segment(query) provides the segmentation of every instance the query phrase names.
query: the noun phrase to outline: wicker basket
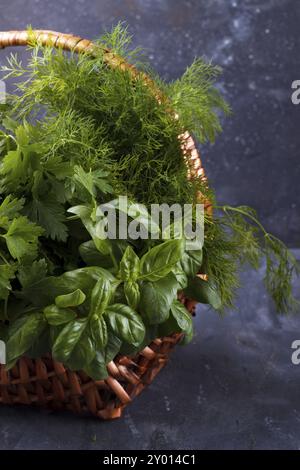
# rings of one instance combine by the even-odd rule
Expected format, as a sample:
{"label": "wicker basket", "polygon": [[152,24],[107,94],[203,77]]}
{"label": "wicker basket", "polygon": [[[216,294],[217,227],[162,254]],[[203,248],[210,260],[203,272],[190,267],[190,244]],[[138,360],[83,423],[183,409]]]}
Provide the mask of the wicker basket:
{"label": "wicker basket", "polygon": [[[6,371],[5,366],[0,366],[0,403],[13,405],[18,404],[35,405],[56,409],[68,409],[78,413],[89,412],[102,419],[111,419],[120,417],[125,406],[149,384],[166,363],[170,353],[181,338],[182,334],[173,335],[156,340],[134,357],[120,356],[108,364],[109,377],[105,380],[96,381],[91,379],[82,371],[74,372],[65,368],[63,364],[54,361],[50,355],[36,360],[25,357],[21,358],[18,362],[10,371]],[[93,54],[93,43],[88,40],[71,35],[48,31],[36,31],[39,42],[44,45],[50,45],[77,52],[88,51]],[[183,155],[188,166],[188,173],[190,178],[197,176],[205,177],[200,158],[192,138],[187,132],[178,137],[181,139]],[[26,46],[29,39],[29,33],[25,31],[0,32],[0,48],[11,46]],[[104,50],[104,58],[110,66],[129,69],[134,76],[139,73],[134,67],[108,50]],[[161,99],[160,93],[149,78],[144,74],[145,82],[152,88],[157,99]],[[181,300],[189,311],[193,313],[195,302],[181,297]],[[209,211],[209,202],[205,207]]]}

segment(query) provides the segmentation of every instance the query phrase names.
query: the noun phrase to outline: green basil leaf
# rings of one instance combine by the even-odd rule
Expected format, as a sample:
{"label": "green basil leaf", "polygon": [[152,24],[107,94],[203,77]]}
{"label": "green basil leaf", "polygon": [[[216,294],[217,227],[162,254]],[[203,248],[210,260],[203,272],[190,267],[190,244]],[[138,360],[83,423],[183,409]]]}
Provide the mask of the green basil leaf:
{"label": "green basil leaf", "polygon": [[84,368],[84,370],[88,376],[92,378],[94,380],[103,380],[107,378],[108,377],[108,373],[105,361],[105,359],[102,353],[97,351],[95,356],[93,360]]}
{"label": "green basil leaf", "polygon": [[98,316],[102,315],[110,300],[113,292],[112,287],[110,281],[104,278],[100,277],[94,287],[91,294],[91,302],[90,315],[93,316],[95,315]]}
{"label": "green basil leaf", "polygon": [[115,304],[106,309],[105,318],[113,332],[121,339],[137,347],[143,340],[145,335],[145,328],[141,318],[136,312],[127,305],[119,304]]}
{"label": "green basil leaf", "polygon": [[[120,350],[120,354],[123,356],[135,356],[138,352],[142,350],[143,348],[142,344],[145,342],[143,341],[140,345],[136,346],[134,346],[125,342],[123,342]],[[146,346],[147,346],[150,344],[148,343]]]}
{"label": "green basil leaf", "polygon": [[49,327],[46,327],[40,335],[36,337],[35,341],[34,342],[28,351],[26,352],[26,356],[31,357],[29,358],[37,359],[42,357],[49,353],[51,349],[50,336],[50,331]]}
{"label": "green basil leaf", "polygon": [[65,364],[72,370],[80,370],[85,368],[92,362],[95,357],[96,353],[95,345],[88,328],[86,328],[73,349],[71,354]]}
{"label": "green basil leaf", "polygon": [[166,276],[173,268],[176,264],[181,258],[183,253],[183,240],[169,240],[156,246],[149,251],[142,257],[141,262],[141,274],[140,278],[149,281],[154,282]]}
{"label": "green basil leaf", "polygon": [[193,334],[193,324],[191,315],[189,313],[182,303],[177,300],[176,299],[171,306],[171,313],[177,324],[179,328],[185,335],[185,344],[186,344],[192,340]]}
{"label": "green basil leaf", "polygon": [[170,307],[174,299],[176,299],[178,287],[178,283],[176,278],[172,272],[158,282],[144,282],[141,287],[141,296],[139,306],[139,310],[142,316],[148,324],[152,325],[155,324],[159,324],[165,322],[169,316],[170,311]]}
{"label": "green basil leaf", "polygon": [[104,255],[98,251],[93,240],[91,240],[81,244],[79,248],[79,252],[84,262],[89,266],[100,266],[108,269],[113,267],[112,259],[110,255]]}
{"label": "green basil leaf", "polygon": [[136,347],[124,342],[123,342],[120,350],[120,354],[123,355],[133,356],[135,355],[142,350],[147,346],[149,346],[153,340],[157,339],[160,335],[158,333],[158,325],[147,325],[145,336],[143,341]]}
{"label": "green basil leaf", "polygon": [[181,261],[181,265],[183,270],[189,278],[190,277],[194,278],[199,271],[199,270],[202,264],[203,258],[203,254],[202,250],[192,250],[188,251],[185,251],[182,257]]}
{"label": "green basil leaf", "polygon": [[174,333],[178,333],[181,331],[174,317],[170,314],[169,318],[163,323],[159,324],[158,327],[158,337],[163,337],[172,335]]}
{"label": "green basil leaf", "polygon": [[20,297],[24,298],[32,303],[36,306],[46,306],[53,303],[54,298],[60,295],[73,292],[77,289],[81,289],[88,298],[91,294],[91,292],[99,278],[104,278],[112,282],[116,282],[116,278],[107,270],[97,266],[86,267],[66,272],[60,276],[49,276],[22,290]]}
{"label": "green basil leaf", "polygon": [[55,298],[55,303],[58,307],[65,308],[78,306],[82,304],[85,300],[87,296],[83,293],[81,289],[76,289],[76,290],[68,294],[60,295]]}
{"label": "green basil leaf", "polygon": [[87,319],[77,319],[69,322],[63,329],[58,336],[52,348],[52,352],[54,359],[61,362],[66,363],[70,357],[75,347],[79,341],[85,330],[87,325]]}
{"label": "green basil leaf", "polygon": [[99,349],[103,350],[107,344],[108,338],[107,326],[105,321],[103,317],[99,318],[96,314],[90,318],[89,323],[90,330],[92,339],[93,339],[95,345],[95,349]]}
{"label": "green basil leaf", "polygon": [[172,272],[175,276],[176,278],[180,289],[184,289],[188,284],[188,279],[186,274],[183,270],[179,261],[173,269]]}
{"label": "green basil leaf", "polygon": [[107,365],[110,362],[115,359],[115,358],[119,352],[122,344],[122,341],[116,336],[111,332],[109,332],[107,346],[106,344],[105,353],[105,361]]}
{"label": "green basil leaf", "polygon": [[137,307],[139,303],[140,299],[140,291],[138,283],[133,281],[126,281],[124,284],[124,291],[127,302],[129,306],[135,310]]}
{"label": "green basil leaf", "polygon": [[76,318],[76,316],[75,312],[70,309],[63,308],[59,308],[58,306],[53,304],[53,305],[48,306],[44,309],[44,313],[47,320],[50,325],[61,325],[67,323]]}
{"label": "green basil leaf", "polygon": [[68,291],[71,292],[78,288],[80,289],[88,296],[91,292],[97,281],[101,278],[106,279],[111,282],[116,281],[116,278],[107,270],[100,267],[92,266],[94,267],[87,267],[71,271],[66,272],[58,278],[58,283],[68,287],[69,290],[73,283],[73,289]]}
{"label": "green basil leaf", "polygon": [[11,363],[24,354],[34,343],[37,337],[42,334],[47,325],[46,321],[42,313],[33,313],[33,314],[22,317],[17,320],[9,327],[8,336],[8,340],[6,344],[7,362],[8,368],[10,363]]}
{"label": "green basil leaf", "polygon": [[68,212],[78,215],[81,219],[83,224],[89,233],[92,238],[97,249],[100,253],[107,256],[110,252],[111,247],[109,239],[106,239],[99,236],[100,232],[104,236],[106,228],[106,222],[104,218],[97,221],[93,220],[94,216],[93,212],[94,208],[90,205],[78,205],[68,209]]}
{"label": "green basil leaf", "polygon": [[210,304],[215,310],[219,310],[222,306],[222,302],[220,296],[215,287],[210,284],[209,281],[205,281],[198,277],[189,280],[189,283],[187,287],[184,291],[186,296],[189,298],[204,304]]}
{"label": "green basil leaf", "polygon": [[120,263],[120,275],[121,279],[125,281],[132,280],[132,281],[136,280],[139,274],[140,264],[140,259],[131,247],[132,246],[128,246],[124,254]]}

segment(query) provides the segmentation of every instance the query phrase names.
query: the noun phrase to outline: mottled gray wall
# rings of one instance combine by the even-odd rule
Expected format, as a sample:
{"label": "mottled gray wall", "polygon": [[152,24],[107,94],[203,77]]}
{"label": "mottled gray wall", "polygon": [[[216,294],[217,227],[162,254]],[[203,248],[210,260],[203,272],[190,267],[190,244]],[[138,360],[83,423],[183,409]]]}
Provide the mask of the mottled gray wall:
{"label": "mottled gray wall", "polygon": [[[0,0],[0,30],[23,28],[30,23],[35,27],[75,33],[92,38],[119,20],[126,20],[135,36],[135,41],[148,49],[151,62],[168,79],[177,77],[196,55],[205,55],[223,66],[224,74],[221,85],[234,110],[234,116],[224,124],[225,131],[215,146],[203,148],[203,158],[210,178],[222,200],[235,204],[253,204],[269,227],[294,245],[299,245],[299,178],[300,168],[298,156],[300,107],[292,106],[290,99],[290,84],[300,76],[299,38],[300,0],[124,0],[46,1],[36,0]],[[291,342],[299,338],[299,316],[275,316],[262,287],[263,269],[256,273],[248,271],[243,274],[244,287],[237,301],[237,310],[220,319],[201,305],[195,321],[195,338],[189,347],[177,349],[167,367],[150,387],[128,408],[123,419],[108,423],[74,417],[68,414],[46,414],[24,408],[0,406],[0,449],[299,449],[300,420],[299,389],[300,368],[291,363]],[[0,64],[4,60],[5,52],[0,52]]]}
{"label": "mottled gray wall", "polygon": [[[92,39],[122,19],[128,23],[137,43],[147,49],[152,65],[167,79],[176,78],[196,56],[204,55],[222,66],[224,70],[221,86],[235,113],[224,125],[224,133],[214,146],[202,149],[204,162],[211,182],[218,191],[220,201],[235,204],[250,204],[256,208],[268,228],[276,233],[293,246],[299,246],[300,216],[299,193],[300,165],[298,156],[300,140],[299,128],[300,108],[292,105],[290,98],[291,81],[300,78],[299,40],[300,0],[88,0],[59,0],[55,2],[36,0],[0,0],[0,30],[19,29],[29,24],[35,27],[75,33]],[[0,61],[2,64],[6,52],[0,52]]]}

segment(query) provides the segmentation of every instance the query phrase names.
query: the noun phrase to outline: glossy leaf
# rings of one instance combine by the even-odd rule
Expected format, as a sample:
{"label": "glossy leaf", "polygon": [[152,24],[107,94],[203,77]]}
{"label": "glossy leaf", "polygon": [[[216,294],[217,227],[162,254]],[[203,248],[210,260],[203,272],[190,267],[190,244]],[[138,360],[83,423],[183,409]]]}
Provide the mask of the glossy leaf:
{"label": "glossy leaf", "polygon": [[165,242],[156,246],[149,251],[142,257],[141,262],[141,279],[153,282],[157,281],[162,278],[166,276],[173,268],[181,258],[183,251],[183,244],[182,240],[169,240]]}
{"label": "glossy leaf", "polygon": [[152,282],[143,282],[141,289],[141,296],[139,306],[139,310],[142,316],[148,324],[152,325],[155,324],[159,324],[165,322],[169,316],[171,304],[176,297],[178,286],[177,278],[171,273],[159,281],[151,283]]}
{"label": "glossy leaf", "polygon": [[183,270],[181,265],[179,261],[173,269],[172,272],[175,276],[176,278],[180,289],[185,289],[183,288],[187,287],[188,281],[188,279],[185,271]]}
{"label": "glossy leaf", "polygon": [[76,346],[84,332],[87,326],[87,319],[79,319],[70,321],[63,329],[58,336],[53,346],[52,351],[53,356],[55,360],[65,363],[68,361]]}
{"label": "glossy leaf", "polygon": [[140,264],[140,260],[139,258],[134,251],[131,246],[128,246],[124,254],[120,263],[120,275],[121,279],[125,281],[132,280],[132,281],[136,280],[139,274]]}
{"label": "glossy leaf", "polygon": [[55,298],[55,303],[58,307],[62,308],[73,307],[81,305],[85,300],[87,296],[83,293],[81,289],[76,289],[76,290],[68,294],[66,294],[60,295]]}
{"label": "glossy leaf", "polygon": [[104,255],[98,251],[93,240],[90,240],[80,245],[79,250],[81,256],[84,262],[89,266],[100,266],[103,268],[112,268],[113,264],[111,256],[108,254]]}
{"label": "glossy leaf", "polygon": [[100,277],[94,287],[91,294],[91,301],[90,316],[98,316],[102,315],[110,300],[112,296],[113,290],[110,281],[104,278]]}
{"label": "glossy leaf", "polygon": [[104,356],[101,352],[97,351],[95,356],[93,360],[84,368],[84,370],[88,376],[92,378],[94,380],[103,380],[107,378],[108,377],[108,373],[106,365]]}
{"label": "glossy leaf", "polygon": [[48,306],[44,309],[44,313],[48,323],[53,326],[57,325],[61,325],[67,323],[76,318],[76,314],[73,310],[65,308],[58,307],[58,306],[53,304],[53,305]]}
{"label": "glossy leaf", "polygon": [[49,276],[22,290],[21,294],[22,298],[27,299],[37,306],[46,306],[52,303],[57,296],[73,292],[77,289],[81,289],[88,298],[91,294],[93,288],[100,277],[104,278],[112,282],[116,282],[116,278],[108,271],[100,267],[92,266],[94,267],[87,267],[65,272],[65,273],[60,276]]}
{"label": "glossy leaf", "polygon": [[193,324],[191,315],[189,313],[182,303],[176,300],[172,303],[171,308],[171,313],[177,324],[181,332],[185,333],[185,342],[186,344],[191,341],[191,340],[193,336]]}
{"label": "glossy leaf", "polygon": [[202,250],[193,250],[189,251],[185,251],[182,257],[181,261],[181,265],[183,270],[189,278],[190,277],[194,278],[199,271],[199,270],[202,264],[203,258],[203,254]]}
{"label": "glossy leaf", "polygon": [[139,285],[137,282],[131,281],[129,280],[124,283],[124,291],[126,299],[127,302],[129,306],[135,310],[136,310],[140,300],[140,292]]}
{"label": "glossy leaf", "polygon": [[222,302],[220,297],[216,289],[207,281],[203,280],[199,277],[195,277],[189,281],[189,283],[185,291],[186,296],[201,303],[210,304],[213,308],[217,310],[222,307]]}
{"label": "glossy leaf", "polygon": [[115,359],[116,356],[119,352],[121,347],[122,341],[115,335],[111,332],[109,332],[107,346],[106,344],[105,353],[105,358],[106,364],[110,362]]}
{"label": "glossy leaf", "polygon": [[96,350],[95,347],[94,342],[91,336],[88,328],[86,328],[73,349],[71,354],[65,364],[72,370],[79,370],[83,369],[92,362],[96,354]]}
{"label": "glossy leaf", "polygon": [[143,340],[145,335],[145,328],[142,320],[140,316],[132,309],[128,306],[121,304],[115,304],[106,309],[105,318],[113,332],[121,339],[137,347]]}
{"label": "glossy leaf", "polygon": [[103,317],[99,318],[96,314],[90,318],[89,325],[91,336],[94,342],[95,349],[99,350],[103,350],[106,346],[108,339],[107,325]]}
{"label": "glossy leaf", "polygon": [[160,337],[169,336],[175,333],[180,333],[180,329],[175,319],[171,313],[168,318],[165,322],[158,325],[157,337]]}
{"label": "glossy leaf", "polygon": [[16,359],[23,355],[34,343],[37,337],[42,334],[47,325],[46,321],[42,313],[32,313],[34,314],[27,315],[17,320],[10,326],[8,334],[9,338],[6,345],[7,359],[7,363],[8,365]]}

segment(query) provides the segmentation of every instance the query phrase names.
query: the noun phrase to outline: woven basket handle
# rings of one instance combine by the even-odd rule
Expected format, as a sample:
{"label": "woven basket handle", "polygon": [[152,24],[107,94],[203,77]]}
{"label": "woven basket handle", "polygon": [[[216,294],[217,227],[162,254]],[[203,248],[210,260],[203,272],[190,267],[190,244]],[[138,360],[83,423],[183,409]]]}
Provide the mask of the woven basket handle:
{"label": "woven basket handle", "polygon": [[[40,30],[29,31],[25,30],[23,31],[14,31],[0,32],[0,49],[3,49],[7,47],[18,46],[25,46],[29,44],[32,39],[32,35],[38,42],[38,43],[44,46],[51,46],[68,51],[72,51],[76,53],[87,52],[93,53],[95,46],[92,41],[70,34],[61,33],[53,31]],[[118,67],[130,70],[135,75],[139,72],[132,65],[127,63],[123,58],[114,54],[107,48],[103,47],[104,57],[105,61],[112,67]],[[147,81],[151,82],[148,76]]]}
{"label": "woven basket handle", "polygon": [[[46,46],[51,46],[69,51],[73,51],[77,53],[85,52],[89,52],[93,53],[95,46],[91,41],[74,35],[45,30],[40,30],[28,31],[24,30],[22,31],[14,31],[0,32],[0,49],[15,46],[25,46],[29,44],[33,34],[40,44]],[[204,170],[202,166],[201,160],[193,139],[187,131],[179,136],[182,146],[183,153],[188,167],[189,174],[189,178],[193,178],[198,177],[205,178]],[[105,62],[112,67],[118,67],[125,70],[130,70],[133,76],[142,76],[146,83],[152,90],[158,101],[163,99],[160,91],[149,77],[145,74],[139,71],[132,65],[128,63],[121,57],[111,52],[109,49],[103,48]],[[205,204],[207,208],[211,205],[206,200]]]}
{"label": "woven basket handle", "polygon": [[[56,47],[61,47],[66,50],[74,50],[77,52],[81,52],[93,46],[92,45],[91,41],[83,39],[80,37],[69,34],[66,34],[53,31],[41,30],[34,30],[34,34],[38,41],[44,46],[48,45]],[[33,32],[24,30],[25,31],[14,31],[0,32],[0,48],[15,46],[26,46],[29,42]]]}

